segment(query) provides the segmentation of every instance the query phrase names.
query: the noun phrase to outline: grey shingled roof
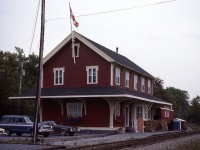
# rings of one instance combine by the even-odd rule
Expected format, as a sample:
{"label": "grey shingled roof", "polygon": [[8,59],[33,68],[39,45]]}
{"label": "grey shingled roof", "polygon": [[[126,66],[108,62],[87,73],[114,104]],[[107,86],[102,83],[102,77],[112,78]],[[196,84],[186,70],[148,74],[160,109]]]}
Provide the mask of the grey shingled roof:
{"label": "grey shingled roof", "polygon": [[136,64],[126,57],[109,49],[95,42],[80,34],[76,32],[78,34],[88,40],[88,41],[99,49],[110,57],[117,62],[117,63],[127,67],[137,72],[149,77],[154,78],[153,76],[143,69]]}
{"label": "grey shingled roof", "polygon": [[[63,97],[67,98],[72,97],[114,97],[122,96],[126,97],[125,95],[129,96],[128,95],[136,97],[139,99],[143,98],[147,100],[152,101],[159,103],[169,103],[151,95],[149,95],[127,89],[111,86],[99,86],[97,87],[79,87],[61,88],[42,88],[41,94],[42,98],[49,97],[49,98],[52,97],[56,98]],[[19,94],[14,97],[10,97],[10,99],[18,99],[22,98],[25,99],[32,98],[36,96],[36,90],[33,89],[25,93]]]}

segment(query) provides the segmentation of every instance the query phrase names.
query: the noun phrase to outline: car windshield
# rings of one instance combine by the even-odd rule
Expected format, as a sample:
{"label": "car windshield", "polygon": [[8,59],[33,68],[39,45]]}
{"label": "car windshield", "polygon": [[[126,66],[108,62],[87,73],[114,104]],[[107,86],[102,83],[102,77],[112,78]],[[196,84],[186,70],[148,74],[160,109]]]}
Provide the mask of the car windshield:
{"label": "car windshield", "polygon": [[24,117],[24,119],[25,119],[27,123],[33,123],[28,117]]}
{"label": "car windshield", "polygon": [[58,125],[64,125],[59,122],[54,122]]}

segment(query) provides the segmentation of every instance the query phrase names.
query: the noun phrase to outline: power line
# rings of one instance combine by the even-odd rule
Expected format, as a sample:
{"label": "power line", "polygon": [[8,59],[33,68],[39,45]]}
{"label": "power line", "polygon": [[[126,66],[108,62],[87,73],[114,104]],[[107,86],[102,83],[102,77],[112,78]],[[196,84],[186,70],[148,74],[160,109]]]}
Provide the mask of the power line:
{"label": "power line", "polygon": [[34,38],[35,34],[36,24],[37,26],[37,20],[39,12],[40,2],[40,0],[38,0],[37,10],[36,11],[35,22],[34,23],[32,36],[30,45],[29,54],[30,56],[31,51]]}
{"label": "power line", "polygon": [[[93,13],[81,15],[75,16],[76,17],[83,17],[97,15],[109,13],[111,13],[123,11],[134,9],[145,7],[156,5],[158,5],[171,2],[175,1],[177,0],[166,0],[168,1],[163,1],[149,4],[141,5],[132,7],[119,9],[106,11]],[[69,18],[70,17],[63,17],[61,18],[48,19],[45,21],[50,21],[61,20]]]}

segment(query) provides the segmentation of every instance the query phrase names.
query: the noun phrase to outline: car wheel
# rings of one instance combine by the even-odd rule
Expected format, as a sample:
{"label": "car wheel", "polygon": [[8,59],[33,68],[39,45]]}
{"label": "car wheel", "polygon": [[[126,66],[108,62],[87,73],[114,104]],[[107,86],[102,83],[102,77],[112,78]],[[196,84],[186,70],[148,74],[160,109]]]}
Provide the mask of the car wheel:
{"label": "car wheel", "polygon": [[11,133],[9,129],[5,129],[5,131],[6,135],[11,136]]}
{"label": "car wheel", "polygon": [[22,133],[18,133],[20,132],[16,133],[17,136],[22,136]]}
{"label": "car wheel", "polygon": [[66,135],[66,130],[61,130],[61,135],[64,136]]}
{"label": "car wheel", "polygon": [[49,133],[43,133],[43,137],[48,137],[49,135]]}
{"label": "car wheel", "polygon": [[73,136],[75,134],[73,133],[69,133],[69,136]]}

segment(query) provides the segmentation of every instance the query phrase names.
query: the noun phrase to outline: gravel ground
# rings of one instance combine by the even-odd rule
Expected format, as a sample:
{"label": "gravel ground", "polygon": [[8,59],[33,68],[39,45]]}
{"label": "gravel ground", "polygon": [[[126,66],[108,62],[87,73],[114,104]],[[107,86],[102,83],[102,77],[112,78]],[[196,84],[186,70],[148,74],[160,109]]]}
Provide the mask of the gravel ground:
{"label": "gravel ground", "polygon": [[[134,133],[118,134],[106,136],[99,135],[99,138],[96,134],[95,137],[91,137],[91,135],[77,135],[77,140],[75,137],[71,137],[74,138],[70,140],[70,137],[66,137],[66,139],[57,137],[50,137],[48,142],[48,138],[47,137],[45,141],[46,142],[42,143],[46,145],[36,145],[16,144],[0,144],[0,150],[14,150],[12,149],[19,150],[29,150],[54,149],[53,146],[64,146],[68,148],[78,146],[90,145],[97,144],[114,142],[127,140],[132,138],[137,139],[144,138],[152,135],[166,133],[168,132],[158,132],[150,133],[144,132],[146,133]],[[164,142],[155,144],[139,148],[135,148],[134,149],[135,150],[165,150],[177,147],[180,144],[185,143],[189,141],[197,139],[200,141],[200,134],[196,135],[195,135],[188,137],[181,138],[174,140],[175,139]],[[133,149],[133,148],[127,148],[123,150],[129,150]],[[56,141],[52,140],[52,138],[58,139]],[[2,140],[3,136],[2,139],[0,136],[0,140]]]}
{"label": "gravel ground", "polygon": [[184,144],[188,142],[188,143],[192,141],[199,140],[200,143],[200,134],[196,135],[194,135],[189,137],[185,137],[177,139],[174,140],[174,139],[167,141],[163,142],[150,145],[138,148],[127,148],[123,150],[133,150],[131,149],[138,150],[163,150],[176,149],[176,147],[178,147],[180,145]]}
{"label": "gravel ground", "polygon": [[89,145],[100,144],[114,142],[120,141],[124,141],[132,138],[137,139],[144,138],[152,135],[166,133],[168,132],[158,132],[150,133],[146,132],[144,133],[133,133],[119,134],[111,135],[103,137],[87,138],[83,138],[71,141],[61,141],[63,140],[59,141],[53,142],[52,141],[48,143],[48,142],[45,144],[56,145],[60,145],[64,146],[63,145],[69,148],[71,147],[80,146]]}

